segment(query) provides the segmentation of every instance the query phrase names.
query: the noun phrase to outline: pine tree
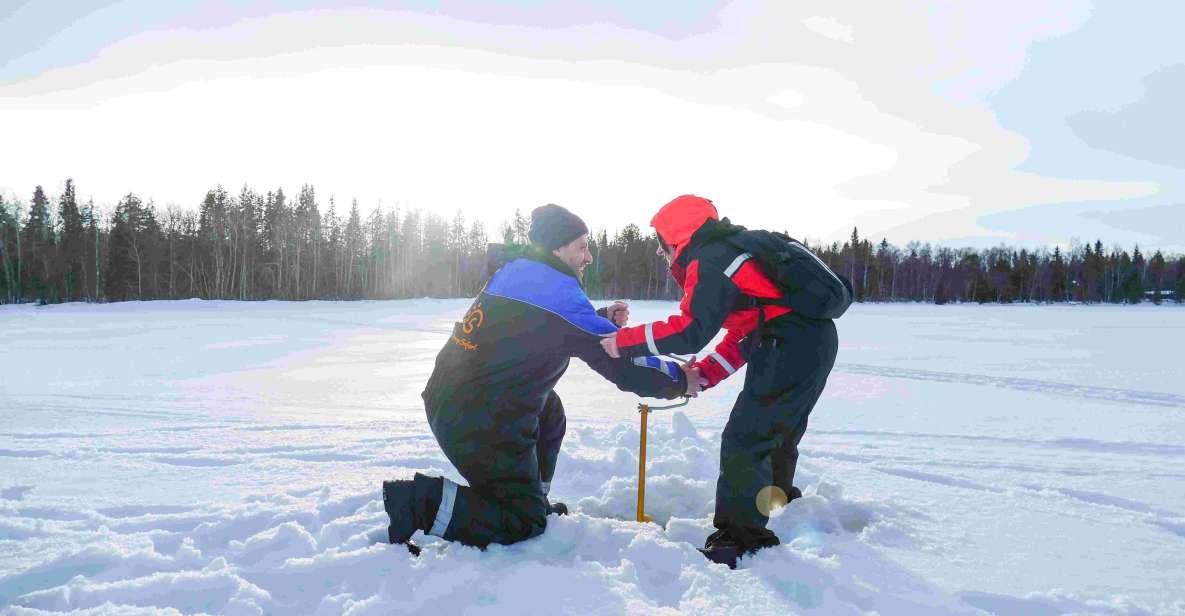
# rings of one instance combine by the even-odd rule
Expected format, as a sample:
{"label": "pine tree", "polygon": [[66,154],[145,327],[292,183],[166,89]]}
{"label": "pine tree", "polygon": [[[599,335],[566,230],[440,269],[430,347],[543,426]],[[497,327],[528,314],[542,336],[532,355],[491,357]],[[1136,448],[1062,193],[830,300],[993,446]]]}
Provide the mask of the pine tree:
{"label": "pine tree", "polygon": [[10,303],[15,303],[22,295],[19,282],[19,261],[16,247],[19,239],[19,216],[14,203],[12,212],[9,211],[9,206],[0,193],[0,299]]}
{"label": "pine tree", "polygon": [[1178,303],[1185,302],[1185,256],[1181,256],[1176,265],[1176,281],[1174,287],[1174,300]]}
{"label": "pine tree", "polygon": [[515,209],[512,226],[513,234],[513,243],[525,245],[530,243],[529,237],[529,233],[531,222],[530,218],[523,215],[519,209]]}
{"label": "pine tree", "polygon": [[1013,266],[1008,279],[1008,284],[1013,298],[1018,301],[1026,301],[1027,280],[1030,278],[1028,253],[1026,249],[1021,249],[1020,253],[1012,252],[1012,258]]}
{"label": "pine tree", "polygon": [[92,297],[95,302],[104,300],[103,285],[102,239],[100,233],[99,214],[96,213],[96,209],[92,198],[88,203],[86,218],[87,228],[86,232],[89,245],[87,252],[87,261],[90,265],[93,277],[87,280],[93,280],[93,293]]}
{"label": "pine tree", "polygon": [[321,286],[323,295],[336,299],[346,298],[345,282],[347,277],[347,262],[344,238],[344,230],[341,219],[336,212],[336,200],[331,195],[327,210],[321,221],[322,229],[321,233],[324,244],[322,255],[323,263],[321,267],[327,278]]}
{"label": "pine tree", "polygon": [[1053,260],[1051,270],[1051,279],[1050,301],[1065,301],[1067,296],[1066,277],[1066,269],[1064,260],[1060,251],[1060,247],[1055,247],[1053,256]]}
{"label": "pine tree", "polygon": [[1153,303],[1160,304],[1162,299],[1161,295],[1164,290],[1164,286],[1166,271],[1166,263],[1164,257],[1158,249],[1153,255],[1148,264],[1147,270],[1148,272],[1147,281],[1153,293]]}
{"label": "pine tree", "polygon": [[424,243],[424,227],[422,213],[418,210],[413,210],[406,213],[402,225],[402,270],[400,275],[401,297],[413,297],[421,295],[419,271],[422,258]]}
{"label": "pine tree", "polygon": [[60,226],[60,241],[61,295],[65,301],[77,300],[83,294],[83,263],[85,247],[85,230],[83,226],[82,216],[77,203],[76,192],[72,179],[67,179],[64,190],[59,199],[58,219]]}
{"label": "pine tree", "polygon": [[357,200],[353,199],[349,215],[344,232],[346,270],[345,289],[345,296],[356,299],[360,295],[358,285],[360,277],[358,267],[363,255],[363,236],[361,218]]}
{"label": "pine tree", "polygon": [[166,208],[163,218],[164,222],[162,230],[164,243],[164,254],[166,266],[166,274],[162,286],[161,292],[170,298],[178,298],[178,285],[180,281],[179,271],[185,225],[186,212],[175,205]]}
{"label": "pine tree", "polygon": [[284,284],[287,259],[288,236],[291,224],[291,213],[288,208],[283,190],[278,188],[274,193],[269,192],[265,199],[262,224],[262,260],[266,272],[265,277],[269,281],[272,297],[277,299],[286,297]]}
{"label": "pine tree", "polygon": [[474,220],[470,228],[467,242],[471,249],[469,271],[466,281],[468,286],[461,292],[465,296],[472,296],[476,294],[480,285],[484,283],[487,274],[486,267],[486,254],[489,242],[484,225],[480,220]]}
{"label": "pine tree", "polygon": [[[152,207],[145,207],[135,194],[128,194],[120,202],[113,214],[106,276],[108,295],[116,299],[151,299],[154,295],[152,276],[154,245],[159,229]],[[147,285],[148,293],[144,292]]]}
{"label": "pine tree", "polygon": [[228,220],[229,197],[221,185],[212,190],[208,191],[199,209],[199,254],[205,257],[200,265],[199,279],[202,284],[204,297],[222,299],[226,297],[229,277],[227,247],[229,237]]}
{"label": "pine tree", "polygon": [[398,281],[397,277],[400,263],[400,251],[402,247],[402,236],[400,222],[400,213],[397,207],[396,210],[387,214],[385,226],[385,236],[387,256],[383,285],[387,297],[398,297]]}
{"label": "pine tree", "polygon": [[261,225],[260,219],[263,208],[262,198],[248,186],[244,185],[237,202],[233,206],[229,223],[229,229],[231,236],[231,287],[239,300],[246,300],[254,295],[255,266],[258,260],[258,243],[257,239]]}
{"label": "pine tree", "polygon": [[447,254],[448,223],[440,216],[432,211],[424,216],[423,235],[424,258],[420,261],[420,268],[417,274],[417,280],[421,281],[421,293],[431,297],[446,297],[448,293],[448,272],[450,268],[450,264]]}
{"label": "pine tree", "polygon": [[990,300],[1002,303],[1011,303],[1014,299],[1015,293],[1010,284],[1012,272],[1012,259],[1007,248],[1001,247],[986,251],[990,265],[988,277],[995,297]]}
{"label": "pine tree", "polygon": [[458,208],[450,225],[447,237],[448,251],[448,256],[450,263],[449,291],[450,295],[457,295],[461,290],[462,263],[467,255],[467,236],[464,215]]}
{"label": "pine tree", "polygon": [[1089,245],[1085,248],[1083,274],[1085,287],[1084,294],[1086,301],[1090,302],[1101,301],[1104,297],[1103,287],[1105,283],[1105,277],[1106,267],[1104,249],[1101,240],[1096,240],[1093,251]]}
{"label": "pine tree", "polygon": [[29,265],[23,268],[28,279],[26,287],[32,290],[41,304],[49,303],[52,295],[50,266],[53,258],[52,252],[53,246],[52,224],[48,207],[49,201],[39,184],[35,189],[28,216],[22,234],[22,242],[25,256],[21,260]]}
{"label": "pine tree", "polygon": [[614,277],[616,285],[616,296],[643,299],[647,296],[645,292],[648,255],[646,255],[639,226],[631,223],[626,225],[615,237],[614,242],[618,248],[618,257],[615,263],[617,270]]}
{"label": "pine tree", "polygon": [[501,242],[506,245],[512,245],[517,244],[513,226],[510,222],[504,221],[499,228],[499,234],[501,238]]}
{"label": "pine tree", "polygon": [[863,290],[860,285],[861,280],[856,276],[858,254],[860,243],[860,239],[858,233],[857,228],[853,227],[852,233],[848,245],[850,251],[848,255],[848,277],[855,287],[857,301],[863,297]]}
{"label": "pine tree", "polygon": [[875,282],[876,280],[874,299],[882,302],[886,297],[886,278],[889,276],[891,255],[890,248],[886,238],[882,237],[882,241],[877,245],[875,257]]}
{"label": "pine tree", "polygon": [[316,239],[320,233],[314,232],[314,226],[319,227],[319,219],[314,188],[310,185],[304,185],[299,192],[293,214],[290,240],[292,257],[289,263],[292,273],[288,276],[291,287],[290,295],[294,299],[309,299],[312,295],[311,277],[315,269],[310,262],[315,260]]}
{"label": "pine tree", "polygon": [[1142,278],[1143,259],[1137,246],[1133,257],[1129,257],[1126,251],[1122,252],[1119,261],[1120,280],[1119,287],[1121,301],[1125,303],[1140,303],[1144,297],[1144,288]]}
{"label": "pine tree", "polygon": [[367,256],[365,271],[365,287],[366,297],[373,298],[381,297],[381,285],[383,269],[388,260],[387,253],[388,247],[385,240],[386,222],[386,217],[383,212],[380,203],[378,207],[374,208],[368,216],[365,226],[366,239],[365,243],[369,245],[368,249],[364,246],[364,251]]}

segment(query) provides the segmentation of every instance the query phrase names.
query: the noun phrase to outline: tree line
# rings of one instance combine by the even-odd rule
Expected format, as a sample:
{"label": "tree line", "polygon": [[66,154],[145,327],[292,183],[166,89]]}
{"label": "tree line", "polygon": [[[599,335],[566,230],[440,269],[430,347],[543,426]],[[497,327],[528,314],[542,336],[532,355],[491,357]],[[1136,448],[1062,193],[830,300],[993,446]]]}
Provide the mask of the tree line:
{"label": "tree line", "polygon": [[[472,297],[487,278],[488,243],[526,244],[530,220],[519,210],[490,238],[480,219],[468,222],[459,210],[450,220],[432,212],[375,209],[363,217],[356,200],[343,212],[332,197],[323,209],[312,186],[303,186],[293,200],[281,189],[260,193],[247,186],[234,196],[220,186],[208,191],[196,210],[170,206],[162,209],[129,193],[109,213],[78,201],[76,185],[69,179],[54,203],[39,185],[28,203],[0,198],[0,303],[139,300],[192,298],[249,300],[380,299],[423,297]],[[1185,256],[1104,247],[1101,240],[1069,249],[953,248],[911,241],[903,249],[886,242],[872,243],[853,229],[849,241],[808,246],[835,270],[852,280],[859,301],[981,302],[1086,302],[1135,303],[1185,300]],[[631,223],[612,235],[602,230],[590,237],[594,261],[585,272],[585,287],[593,298],[677,299],[681,292],[668,274],[665,261],[656,255],[657,238]]]}
{"label": "tree line", "polygon": [[854,228],[849,241],[811,248],[836,271],[844,274],[852,281],[859,301],[975,302],[982,303],[1040,302],[1124,303],[1185,301],[1185,256],[1161,253],[1158,249],[1148,258],[1137,245],[1130,253],[1122,247],[1105,248],[1101,240],[1083,244],[1074,243],[1066,253],[1061,248],[1030,250],[1001,246],[983,249],[935,247],[928,243],[909,242],[903,250],[883,240],[876,244],[861,238]]}

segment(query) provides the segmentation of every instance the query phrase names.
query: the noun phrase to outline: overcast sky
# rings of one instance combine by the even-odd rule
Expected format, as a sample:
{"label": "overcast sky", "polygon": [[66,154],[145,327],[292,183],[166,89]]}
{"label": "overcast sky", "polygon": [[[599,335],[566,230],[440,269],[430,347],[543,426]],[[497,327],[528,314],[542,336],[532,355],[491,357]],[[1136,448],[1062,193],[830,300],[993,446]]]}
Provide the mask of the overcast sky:
{"label": "overcast sky", "polygon": [[856,224],[864,235],[901,244],[913,239],[959,246],[1062,244],[1078,240],[1185,251],[1185,2],[751,2],[602,0],[582,2],[383,1],[215,2],[141,0],[62,2],[0,0],[0,192],[27,203],[38,183],[54,196],[72,176],[82,197],[110,206],[129,191],[158,204],[195,208],[210,187],[298,190],[312,183],[324,211],[332,195],[342,211],[355,197],[362,208],[417,208],[483,219],[490,225],[550,201],[580,213],[593,228],[645,227],[656,208],[681,193],[709,196],[735,222],[815,239],[840,239]]}

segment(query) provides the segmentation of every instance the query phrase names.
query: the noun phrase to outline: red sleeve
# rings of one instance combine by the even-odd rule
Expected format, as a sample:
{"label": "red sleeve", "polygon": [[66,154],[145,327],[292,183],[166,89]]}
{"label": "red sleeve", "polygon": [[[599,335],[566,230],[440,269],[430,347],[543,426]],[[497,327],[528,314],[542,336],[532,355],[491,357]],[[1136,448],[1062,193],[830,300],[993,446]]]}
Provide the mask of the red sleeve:
{"label": "red sleeve", "polygon": [[713,387],[736,372],[745,365],[746,361],[740,351],[739,345],[742,339],[748,334],[743,329],[730,329],[724,338],[715,348],[714,352],[696,362],[695,366],[701,368],[701,373],[708,381],[707,388]]}
{"label": "red sleeve", "polygon": [[680,314],[671,316],[666,320],[620,329],[616,338],[622,357],[669,354],[686,354],[698,352],[716,335],[732,307],[738,292],[734,283],[720,271],[710,267],[701,271],[699,261],[695,260],[688,265],[684,285],[684,296],[680,306]]}

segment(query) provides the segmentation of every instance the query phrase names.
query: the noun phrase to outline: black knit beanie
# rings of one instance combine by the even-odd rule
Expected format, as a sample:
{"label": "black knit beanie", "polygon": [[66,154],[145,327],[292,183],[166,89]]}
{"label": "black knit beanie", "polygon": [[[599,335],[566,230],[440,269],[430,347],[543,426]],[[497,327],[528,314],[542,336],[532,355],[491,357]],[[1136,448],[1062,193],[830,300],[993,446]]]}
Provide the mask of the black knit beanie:
{"label": "black knit beanie", "polygon": [[570,243],[582,235],[587,234],[588,229],[584,222],[577,216],[561,206],[553,204],[548,204],[534,209],[531,215],[531,225],[528,236],[531,242],[550,250],[554,250]]}

